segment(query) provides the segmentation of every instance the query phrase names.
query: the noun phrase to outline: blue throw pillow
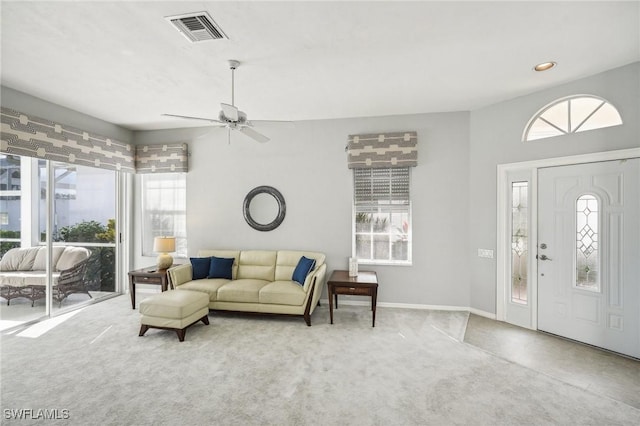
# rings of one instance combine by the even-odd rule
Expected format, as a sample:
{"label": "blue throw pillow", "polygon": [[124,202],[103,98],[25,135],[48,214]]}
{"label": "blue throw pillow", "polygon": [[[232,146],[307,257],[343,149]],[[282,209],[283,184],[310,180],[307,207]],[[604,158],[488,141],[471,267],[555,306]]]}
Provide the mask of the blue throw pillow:
{"label": "blue throw pillow", "polygon": [[301,285],[304,285],[304,282],[309,272],[313,270],[316,262],[315,259],[309,259],[304,256],[302,256],[299,261],[293,273],[292,280],[297,282]]}
{"label": "blue throw pillow", "polygon": [[232,269],[235,258],[220,258],[211,256],[210,266],[207,278],[219,278],[232,279]]}
{"label": "blue throw pillow", "polygon": [[209,272],[210,266],[210,257],[204,258],[190,258],[191,263],[192,267],[192,279],[195,280],[207,278]]}

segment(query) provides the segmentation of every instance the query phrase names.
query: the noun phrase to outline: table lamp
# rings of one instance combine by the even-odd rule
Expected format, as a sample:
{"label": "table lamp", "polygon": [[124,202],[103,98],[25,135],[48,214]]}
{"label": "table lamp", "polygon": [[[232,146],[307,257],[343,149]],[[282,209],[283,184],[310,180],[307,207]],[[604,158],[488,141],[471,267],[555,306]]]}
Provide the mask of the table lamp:
{"label": "table lamp", "polygon": [[157,269],[165,269],[169,268],[173,264],[173,260],[172,256],[167,253],[171,252],[175,252],[176,245],[175,244],[175,237],[165,236],[154,237],[153,251],[161,254],[157,258]]}

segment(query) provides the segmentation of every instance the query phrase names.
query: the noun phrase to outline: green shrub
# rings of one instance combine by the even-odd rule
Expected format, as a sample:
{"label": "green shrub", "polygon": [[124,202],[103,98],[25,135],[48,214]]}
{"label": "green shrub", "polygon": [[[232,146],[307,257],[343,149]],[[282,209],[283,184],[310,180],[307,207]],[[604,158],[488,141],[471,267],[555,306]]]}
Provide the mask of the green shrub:
{"label": "green shrub", "polygon": [[[92,254],[92,259],[89,264],[87,271],[88,280],[90,281],[89,286],[102,291],[106,291],[111,292],[115,291],[115,247],[90,247]],[[115,243],[115,219],[109,219],[106,226],[96,221],[83,221],[79,223],[61,228],[55,240],[69,243],[76,242],[88,242]]]}
{"label": "green shrub", "polygon": [[[2,241],[0,244],[0,259],[8,251],[12,248],[18,247],[22,246],[21,245],[20,241],[10,242]],[[20,239],[20,231],[0,230],[0,238],[15,238]]]}

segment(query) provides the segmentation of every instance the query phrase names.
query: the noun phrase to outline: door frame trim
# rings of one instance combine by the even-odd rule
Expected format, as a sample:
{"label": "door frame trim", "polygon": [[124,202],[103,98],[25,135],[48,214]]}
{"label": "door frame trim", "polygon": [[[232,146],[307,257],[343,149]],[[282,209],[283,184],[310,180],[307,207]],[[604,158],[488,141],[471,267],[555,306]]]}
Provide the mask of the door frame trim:
{"label": "door frame trim", "polygon": [[[508,190],[509,173],[520,172],[529,172],[531,177],[530,187],[531,195],[530,214],[531,228],[529,247],[534,248],[538,246],[537,235],[537,206],[538,202],[537,189],[537,181],[538,169],[547,167],[571,165],[634,158],[640,158],[640,148],[625,149],[543,159],[497,165],[497,213],[496,256],[496,319],[507,323],[506,310],[509,285],[510,281],[510,262],[511,246],[509,229],[510,197]],[[529,270],[529,277],[531,277],[530,323],[528,328],[537,330],[537,278],[537,263],[532,261]],[[535,258],[533,251],[530,258]]]}

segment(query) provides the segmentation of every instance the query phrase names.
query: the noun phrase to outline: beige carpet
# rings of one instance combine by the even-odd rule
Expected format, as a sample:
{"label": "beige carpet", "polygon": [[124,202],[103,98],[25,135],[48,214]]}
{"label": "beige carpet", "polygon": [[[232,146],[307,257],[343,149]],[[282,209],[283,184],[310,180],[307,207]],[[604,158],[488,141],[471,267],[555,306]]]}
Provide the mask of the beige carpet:
{"label": "beige carpet", "polygon": [[[182,344],[173,332],[149,330],[145,337],[138,337],[139,313],[131,309],[129,298],[122,296],[89,307],[38,338],[21,337],[16,333],[1,336],[1,405],[4,424],[125,425],[415,425],[614,424],[640,425],[640,411],[626,404],[606,398],[497,357],[461,341],[468,318],[466,313],[379,308],[375,328],[370,327],[370,312],[366,307],[340,305],[333,325],[328,324],[327,306],[318,307],[312,318],[313,327],[307,327],[302,319],[235,315],[210,314],[211,325],[198,324],[190,328]],[[67,410],[69,419],[30,421],[8,419],[6,410]]]}

